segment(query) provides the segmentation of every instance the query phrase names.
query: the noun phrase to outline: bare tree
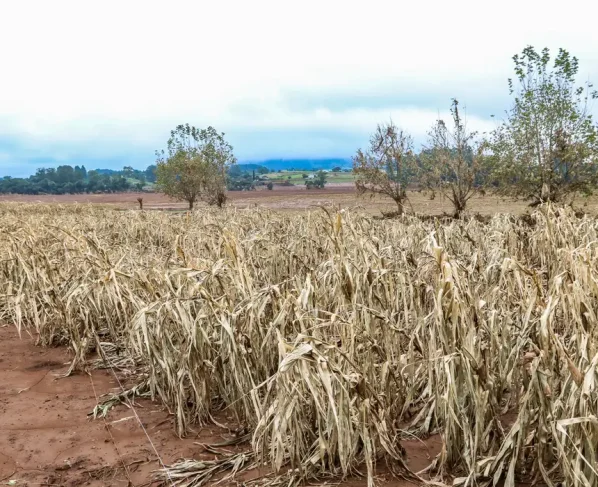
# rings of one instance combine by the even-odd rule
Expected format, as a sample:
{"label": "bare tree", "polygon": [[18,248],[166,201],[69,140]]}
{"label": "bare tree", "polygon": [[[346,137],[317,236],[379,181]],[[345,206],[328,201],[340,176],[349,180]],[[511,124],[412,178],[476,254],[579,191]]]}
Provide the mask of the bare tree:
{"label": "bare tree", "polygon": [[421,159],[423,167],[423,173],[422,182],[427,189],[433,192],[439,192],[451,202],[454,208],[454,217],[461,217],[466,208],[468,201],[477,193],[482,191],[488,171],[488,158],[483,154],[484,144],[477,139],[477,133],[467,131],[466,122],[459,112],[458,101],[454,99],[450,110],[453,123],[451,130],[443,120],[438,120],[429,134],[429,143],[422,152]]}
{"label": "bare tree", "polygon": [[369,149],[365,152],[359,149],[353,159],[353,171],[356,177],[355,184],[359,193],[381,194],[390,197],[396,203],[399,216],[404,213],[405,205],[408,201],[407,188],[416,178],[418,170],[417,161],[413,151],[412,137],[404,131],[397,128],[392,121],[387,124],[378,125],[375,133],[371,136]]}

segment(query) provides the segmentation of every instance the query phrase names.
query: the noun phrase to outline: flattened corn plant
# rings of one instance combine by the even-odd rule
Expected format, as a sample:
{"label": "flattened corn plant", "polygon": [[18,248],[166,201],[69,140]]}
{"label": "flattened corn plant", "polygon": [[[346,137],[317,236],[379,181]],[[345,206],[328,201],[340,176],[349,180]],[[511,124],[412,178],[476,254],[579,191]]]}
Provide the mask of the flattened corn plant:
{"label": "flattened corn plant", "polygon": [[[385,462],[394,474],[416,480],[465,486],[494,485],[514,486],[520,480],[591,487],[598,484],[598,221],[562,209],[542,208],[526,219],[497,214],[488,223],[475,220],[444,222],[405,217],[399,220],[374,220],[359,211],[318,211],[289,215],[260,210],[199,211],[191,214],[124,212],[88,206],[54,206],[4,204],[0,206],[0,318],[35,336],[41,345],[64,343],[74,352],[70,370],[101,365],[138,369],[141,390],[164,402],[174,414],[177,432],[183,436],[193,425],[209,423],[224,409],[249,433],[251,451],[207,464],[187,460],[171,466],[170,475],[180,485],[201,485],[228,470],[231,475],[250,465],[269,464],[273,473],[260,483],[294,485],[309,479],[342,478],[366,470],[369,485],[374,483],[377,463]],[[435,434],[442,438],[442,450],[425,472],[412,473],[407,466],[401,438]]]}

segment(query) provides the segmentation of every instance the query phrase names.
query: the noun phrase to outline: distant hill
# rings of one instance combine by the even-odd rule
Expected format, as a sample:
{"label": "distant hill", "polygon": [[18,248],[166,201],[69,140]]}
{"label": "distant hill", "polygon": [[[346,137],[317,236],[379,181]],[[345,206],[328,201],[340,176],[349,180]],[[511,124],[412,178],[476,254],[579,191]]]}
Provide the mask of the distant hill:
{"label": "distant hill", "polygon": [[301,170],[310,171],[324,169],[331,169],[334,167],[339,166],[342,168],[352,168],[351,159],[335,158],[328,158],[326,159],[273,159],[261,161],[250,164],[240,163],[244,166],[254,165],[255,167],[263,166],[273,171],[284,170]]}
{"label": "distant hill", "polygon": [[258,171],[260,169],[258,168],[266,167],[262,164],[254,163],[239,163],[235,165],[239,168],[238,169],[244,172]]}

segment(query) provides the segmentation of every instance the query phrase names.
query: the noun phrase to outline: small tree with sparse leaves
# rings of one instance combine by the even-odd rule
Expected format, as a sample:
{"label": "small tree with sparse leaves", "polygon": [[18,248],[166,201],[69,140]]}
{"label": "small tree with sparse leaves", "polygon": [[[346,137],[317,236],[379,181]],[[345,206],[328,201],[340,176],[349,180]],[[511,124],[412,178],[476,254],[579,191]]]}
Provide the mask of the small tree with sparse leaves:
{"label": "small tree with sparse leaves", "polygon": [[391,123],[378,125],[376,132],[371,136],[369,149],[365,151],[359,149],[353,159],[353,170],[355,177],[355,184],[359,193],[381,194],[389,197],[396,203],[399,216],[403,214],[405,205],[408,201],[407,189],[409,185],[417,180],[418,170],[417,161],[413,151],[413,142],[411,136]]}
{"label": "small tree with sparse leaves", "polygon": [[484,153],[485,144],[479,139],[477,133],[468,131],[465,120],[460,112],[458,100],[454,99],[451,108],[452,126],[450,127],[442,120],[438,120],[429,134],[429,142],[422,152],[420,158],[423,171],[421,181],[427,190],[441,194],[451,202],[454,208],[453,216],[457,218],[461,217],[470,199],[484,188],[488,171],[489,158]]}
{"label": "small tree with sparse leaves", "polygon": [[237,163],[233,153],[232,146],[225,141],[223,133],[218,133],[212,126],[201,130],[187,124],[178,126],[172,132],[167,144],[167,151],[157,151],[156,185],[159,190],[176,199],[187,201],[189,209],[193,209],[194,205],[198,200],[202,200],[211,205],[222,207],[226,201],[226,187],[227,171],[230,165]]}

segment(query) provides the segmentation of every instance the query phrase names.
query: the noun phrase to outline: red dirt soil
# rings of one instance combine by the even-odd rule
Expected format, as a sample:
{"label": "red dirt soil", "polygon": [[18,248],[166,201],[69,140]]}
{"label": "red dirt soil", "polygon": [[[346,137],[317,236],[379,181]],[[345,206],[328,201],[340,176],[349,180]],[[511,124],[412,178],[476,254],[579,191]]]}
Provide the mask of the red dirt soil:
{"label": "red dirt soil", "polygon": [[[36,348],[32,339],[25,335],[20,340],[14,327],[0,327],[0,484],[14,478],[16,485],[105,486],[146,485],[152,470],[159,468],[155,454],[132,411],[122,405],[111,411],[106,420],[88,420],[87,415],[97,402],[94,390],[98,395],[116,390],[117,383],[108,371],[95,371],[90,375],[79,373],[66,378],[56,377],[68,369],[69,356],[65,348]],[[197,438],[180,440],[174,433],[168,413],[157,404],[149,401],[138,401],[136,409],[154,444],[165,462],[170,462],[180,457],[193,457],[201,448],[192,444]],[[215,427],[205,431],[207,437],[219,441]],[[130,484],[124,469],[123,462],[127,467]]]}
{"label": "red dirt soil", "polygon": [[[186,207],[186,203],[177,201],[161,193],[140,192],[126,192],[122,193],[82,194],[47,195],[22,195],[18,194],[0,195],[0,202],[5,201],[51,203],[87,203],[110,204],[129,206],[137,206],[137,198],[142,197],[144,201],[144,205],[148,203],[153,206]],[[310,190],[300,186],[278,187],[271,191],[263,189],[252,191],[228,191],[227,195],[230,201],[235,203],[239,201],[276,198],[278,197],[291,198],[295,196],[310,198],[324,197],[332,195],[345,194],[356,194],[355,186],[350,183],[331,183],[323,190],[314,189]]]}
{"label": "red dirt soil", "polygon": [[[109,413],[107,419],[88,420],[87,415],[97,403],[96,395],[118,390],[118,383],[109,371],[95,371],[91,374],[77,373],[65,378],[57,378],[68,369],[69,355],[65,348],[42,348],[34,346],[34,340],[25,334],[20,339],[14,327],[0,325],[0,485],[32,486],[36,485],[77,486],[151,486],[151,472],[160,468],[160,464],[146,436],[131,410],[124,406],[118,406]],[[141,421],[164,463],[169,463],[181,458],[214,459],[214,455],[206,454],[198,443],[218,442],[231,437],[226,430],[213,426],[201,429],[197,435],[180,440],[174,432],[172,418],[164,407],[148,400],[136,400],[135,407]],[[418,441],[404,441],[410,467],[416,471],[424,468],[439,450],[441,441],[433,439],[425,443]],[[407,487],[413,484],[380,474],[380,484],[395,487]],[[364,486],[366,480],[350,480],[343,485]]]}
{"label": "red dirt soil", "polygon": [[[228,191],[229,204],[239,209],[258,207],[274,210],[293,211],[302,211],[323,206],[338,206],[345,208],[360,206],[373,213],[379,215],[381,211],[395,211],[396,207],[392,200],[377,195],[373,197],[368,196],[360,197],[352,184],[338,183],[328,185],[324,190],[309,190],[299,187],[278,187],[271,191],[266,190],[248,191]],[[160,193],[128,193],[60,195],[0,195],[0,202],[75,204],[109,205],[121,209],[138,209],[137,198],[143,198],[144,210],[184,210],[188,205],[184,202],[176,201]],[[483,214],[493,214],[497,212],[521,213],[527,210],[525,203],[501,200],[495,197],[475,197],[470,203],[471,210]],[[426,214],[439,214],[452,211],[450,203],[439,198],[432,200],[422,193],[414,192],[409,197],[414,211]],[[598,209],[597,198],[592,206]],[[205,204],[197,203],[198,208]]]}
{"label": "red dirt soil", "polygon": [[[331,183],[321,190],[308,190],[300,186],[276,187],[271,191],[262,189],[254,191],[228,191],[229,204],[240,209],[259,207],[275,210],[290,211],[302,211],[316,208],[320,206],[349,208],[359,206],[378,216],[380,212],[397,210],[395,204],[388,198],[381,196],[359,196],[352,183]],[[187,203],[176,201],[160,193],[145,193],[127,192],[108,194],[46,195],[0,195],[0,203],[5,202],[70,204],[81,203],[112,206],[121,209],[138,209],[137,198],[143,198],[144,210],[183,210],[187,208]],[[475,196],[468,204],[469,211],[486,215],[501,213],[521,214],[530,211],[525,201],[515,201],[489,196]],[[424,193],[410,192],[408,208],[418,213],[436,215],[453,212],[450,201],[439,196],[432,200]],[[578,208],[593,214],[598,214],[598,197],[593,197],[587,200],[579,199],[576,204]],[[197,207],[205,205],[198,202]]]}

